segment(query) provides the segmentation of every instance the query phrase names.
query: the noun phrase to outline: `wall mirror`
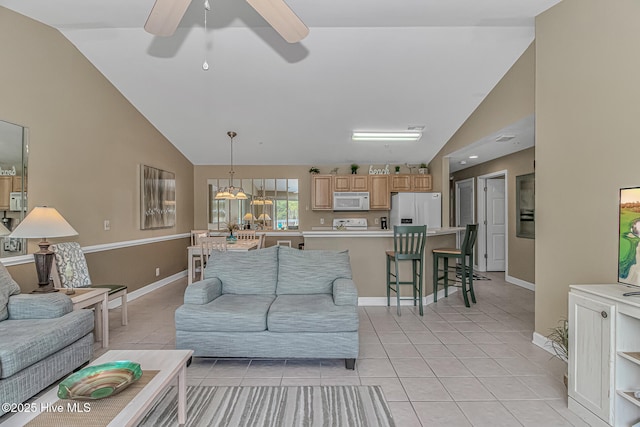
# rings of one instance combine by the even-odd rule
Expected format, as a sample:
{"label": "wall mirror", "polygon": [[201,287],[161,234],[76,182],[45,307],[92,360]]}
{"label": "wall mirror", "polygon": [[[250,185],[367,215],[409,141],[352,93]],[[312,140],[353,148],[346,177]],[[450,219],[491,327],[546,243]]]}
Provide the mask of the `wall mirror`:
{"label": "wall mirror", "polygon": [[516,236],[524,238],[535,238],[535,173],[524,175],[516,176]]}
{"label": "wall mirror", "polygon": [[229,179],[208,179],[209,197],[209,222],[208,226],[210,230],[226,230],[227,221],[233,222],[246,229],[267,230],[298,230],[300,225],[298,211],[298,179],[283,179],[265,178],[241,179],[239,183],[247,196],[247,200],[215,200],[215,196],[218,190],[228,185]]}
{"label": "wall mirror", "polygon": [[0,225],[0,257],[9,257],[26,254],[26,242],[22,239],[5,237],[8,233],[14,229],[27,213],[27,167],[28,145],[28,129],[18,125],[0,120]]}

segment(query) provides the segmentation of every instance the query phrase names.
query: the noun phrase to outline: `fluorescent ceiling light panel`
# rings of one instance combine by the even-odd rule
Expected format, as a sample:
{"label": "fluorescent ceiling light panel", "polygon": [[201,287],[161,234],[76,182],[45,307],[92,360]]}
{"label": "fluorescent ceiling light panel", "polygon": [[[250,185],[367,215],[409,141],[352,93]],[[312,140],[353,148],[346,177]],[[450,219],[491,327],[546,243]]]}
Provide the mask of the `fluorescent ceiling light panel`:
{"label": "fluorescent ceiling light panel", "polygon": [[419,132],[355,132],[355,130],[352,134],[352,140],[355,141],[419,141],[423,133]]}

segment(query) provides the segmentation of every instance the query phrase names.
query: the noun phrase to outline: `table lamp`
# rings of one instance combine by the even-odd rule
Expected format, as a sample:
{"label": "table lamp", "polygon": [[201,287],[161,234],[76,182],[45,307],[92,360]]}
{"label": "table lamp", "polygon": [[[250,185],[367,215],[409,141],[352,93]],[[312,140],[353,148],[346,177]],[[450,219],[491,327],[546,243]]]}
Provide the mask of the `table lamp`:
{"label": "table lamp", "polygon": [[46,238],[73,236],[78,234],[56,209],[51,207],[41,206],[43,207],[35,207],[14,230],[9,237],[18,238],[40,238],[42,239],[38,244],[41,249],[33,254],[38,277],[38,282],[39,288],[33,291],[43,293],[56,291],[50,281],[50,275],[54,254],[49,248],[50,244]]}
{"label": "table lamp", "polygon": [[243,220],[246,221],[245,228],[246,229],[250,229],[250,225],[252,221],[255,221],[255,218],[251,212],[247,213],[243,216]]}

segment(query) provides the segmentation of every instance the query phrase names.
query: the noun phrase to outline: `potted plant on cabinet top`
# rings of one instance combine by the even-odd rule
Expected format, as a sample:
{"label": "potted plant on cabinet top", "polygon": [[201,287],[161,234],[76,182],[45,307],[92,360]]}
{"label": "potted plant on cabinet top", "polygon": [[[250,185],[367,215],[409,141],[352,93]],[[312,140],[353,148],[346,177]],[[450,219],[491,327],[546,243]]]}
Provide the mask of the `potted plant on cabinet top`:
{"label": "potted plant on cabinet top", "polygon": [[425,174],[426,172],[427,165],[423,162],[424,163],[421,163],[418,170],[419,174]]}
{"label": "potted plant on cabinet top", "polygon": [[359,165],[355,164],[351,164],[350,169],[351,167],[351,173],[353,174],[357,174],[357,170],[359,169]]}
{"label": "potted plant on cabinet top", "polygon": [[[568,361],[568,321],[567,319],[561,319],[556,327],[552,328],[550,334],[546,336],[549,341],[555,357],[565,362]],[[565,371],[564,378],[564,383],[566,387],[568,383],[568,377]]]}
{"label": "potted plant on cabinet top", "polygon": [[395,166],[395,174],[399,174],[400,172],[400,166]]}
{"label": "potted plant on cabinet top", "polygon": [[320,172],[320,170],[319,169],[315,167],[312,167],[309,169],[309,173],[312,174],[319,174]]}

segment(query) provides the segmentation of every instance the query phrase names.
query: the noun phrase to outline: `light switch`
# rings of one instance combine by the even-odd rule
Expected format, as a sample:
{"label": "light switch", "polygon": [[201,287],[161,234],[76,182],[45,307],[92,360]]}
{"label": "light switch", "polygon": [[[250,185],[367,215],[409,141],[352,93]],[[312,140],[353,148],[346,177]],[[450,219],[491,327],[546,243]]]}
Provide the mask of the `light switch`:
{"label": "light switch", "polygon": [[105,231],[109,231],[110,229],[110,220],[104,220],[104,229]]}
{"label": "light switch", "polygon": [[324,225],[324,218],[320,218],[320,224],[323,225]]}

